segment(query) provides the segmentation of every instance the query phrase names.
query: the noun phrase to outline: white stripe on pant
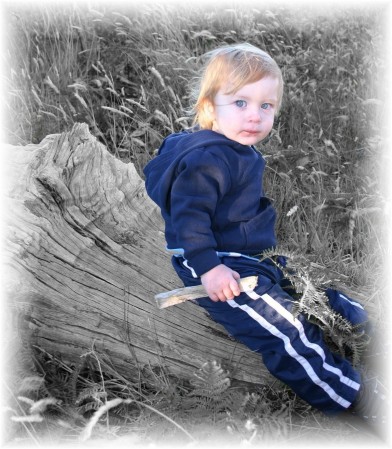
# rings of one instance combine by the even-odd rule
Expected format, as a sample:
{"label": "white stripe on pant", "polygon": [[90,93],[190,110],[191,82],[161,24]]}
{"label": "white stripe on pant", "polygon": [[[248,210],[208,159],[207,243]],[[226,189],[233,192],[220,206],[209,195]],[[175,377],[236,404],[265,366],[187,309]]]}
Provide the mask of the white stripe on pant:
{"label": "white stripe on pant", "polygon": [[[292,345],[289,338],[273,325],[266,320],[253,309],[247,305],[239,305],[233,299],[226,302],[233,308],[239,308],[245,312],[265,329],[269,332],[283,341],[285,349],[289,355],[302,365],[311,380],[325,391],[329,397],[343,407],[347,408],[352,404],[340,396],[325,382],[320,379],[308,361],[295,350]],[[323,367],[327,370],[336,374],[341,382],[355,390],[359,389],[360,385],[356,382],[344,376],[341,370],[331,366],[325,362],[325,354],[323,350],[319,345],[309,342],[304,332],[303,326],[299,320],[294,318],[290,312],[283,308],[280,304],[267,294],[259,295],[253,291],[246,294],[253,299],[261,299],[276,310],[279,314],[296,327],[299,333],[301,340],[306,347],[313,349],[319,354],[323,361]]]}

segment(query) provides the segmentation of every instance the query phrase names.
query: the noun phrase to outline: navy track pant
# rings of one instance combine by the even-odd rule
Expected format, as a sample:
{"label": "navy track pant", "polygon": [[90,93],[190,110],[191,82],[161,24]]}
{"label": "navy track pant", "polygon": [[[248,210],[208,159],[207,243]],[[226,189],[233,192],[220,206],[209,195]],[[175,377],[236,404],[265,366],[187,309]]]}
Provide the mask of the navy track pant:
{"label": "navy track pant", "polygon": [[[258,284],[253,292],[246,293],[225,302],[214,302],[207,297],[195,301],[204,308],[214,320],[224,326],[231,336],[262,356],[263,362],[271,374],[289,386],[300,397],[316,408],[328,414],[336,413],[349,407],[357,395],[360,385],[360,375],[352,366],[349,361],[331,351],[324,342],[322,332],[318,326],[308,322],[304,316],[300,315],[295,319],[291,312],[294,300],[281,286],[283,274],[269,259],[261,262],[253,258],[222,256],[220,261],[243,276],[258,275]],[[360,304],[334,290],[329,289],[326,293],[333,308],[355,324],[367,321],[367,314]],[[200,279],[195,275],[194,271],[182,257],[172,257],[172,264],[185,286],[200,285]]]}

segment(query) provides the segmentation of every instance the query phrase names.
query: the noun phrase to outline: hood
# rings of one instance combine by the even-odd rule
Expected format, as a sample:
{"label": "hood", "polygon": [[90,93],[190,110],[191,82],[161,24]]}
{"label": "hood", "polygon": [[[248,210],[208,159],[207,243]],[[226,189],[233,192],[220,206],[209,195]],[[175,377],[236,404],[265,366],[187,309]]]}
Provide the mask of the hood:
{"label": "hood", "polygon": [[200,130],[195,132],[185,131],[168,136],[163,142],[158,151],[158,155],[145,166],[144,171],[146,179],[145,183],[147,192],[151,199],[161,207],[162,211],[168,213],[170,208],[170,199],[171,187],[176,176],[179,163],[189,152],[197,148],[201,148],[216,145],[226,145],[235,146],[240,145],[228,139],[224,135],[208,130]]}

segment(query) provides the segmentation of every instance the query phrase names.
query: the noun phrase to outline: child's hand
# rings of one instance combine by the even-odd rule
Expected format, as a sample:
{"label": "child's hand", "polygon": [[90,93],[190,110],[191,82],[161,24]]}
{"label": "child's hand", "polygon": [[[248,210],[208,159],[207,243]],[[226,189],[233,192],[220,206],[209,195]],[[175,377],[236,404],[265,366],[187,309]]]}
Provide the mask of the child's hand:
{"label": "child's hand", "polygon": [[236,296],[240,295],[240,289],[237,280],[241,278],[238,272],[232,270],[224,264],[220,264],[202,275],[201,277],[201,281],[210,299],[216,302],[230,300]]}

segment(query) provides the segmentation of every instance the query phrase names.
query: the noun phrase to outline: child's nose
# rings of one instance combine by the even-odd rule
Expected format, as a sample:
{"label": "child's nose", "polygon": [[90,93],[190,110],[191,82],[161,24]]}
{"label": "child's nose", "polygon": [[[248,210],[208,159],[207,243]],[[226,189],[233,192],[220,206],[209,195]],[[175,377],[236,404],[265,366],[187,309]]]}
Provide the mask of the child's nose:
{"label": "child's nose", "polygon": [[249,115],[248,117],[250,121],[255,122],[260,122],[261,120],[261,109],[257,107],[258,108],[253,108],[249,109]]}

